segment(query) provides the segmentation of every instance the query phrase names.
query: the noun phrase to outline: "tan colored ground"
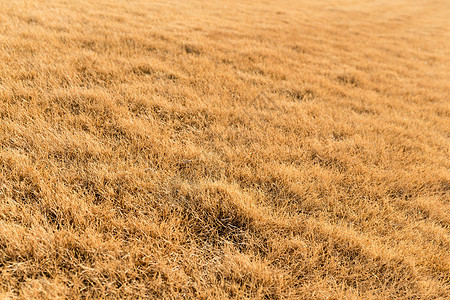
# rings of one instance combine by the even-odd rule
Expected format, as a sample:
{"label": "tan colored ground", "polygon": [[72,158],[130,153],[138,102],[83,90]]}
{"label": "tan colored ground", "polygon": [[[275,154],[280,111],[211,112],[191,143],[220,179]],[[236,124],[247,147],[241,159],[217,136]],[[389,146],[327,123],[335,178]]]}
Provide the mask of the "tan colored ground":
{"label": "tan colored ground", "polygon": [[450,2],[410,0],[375,1],[187,1],[63,0],[33,1],[0,1],[0,290],[6,298],[102,297],[311,299],[339,298],[409,299],[444,299],[450,297]]}

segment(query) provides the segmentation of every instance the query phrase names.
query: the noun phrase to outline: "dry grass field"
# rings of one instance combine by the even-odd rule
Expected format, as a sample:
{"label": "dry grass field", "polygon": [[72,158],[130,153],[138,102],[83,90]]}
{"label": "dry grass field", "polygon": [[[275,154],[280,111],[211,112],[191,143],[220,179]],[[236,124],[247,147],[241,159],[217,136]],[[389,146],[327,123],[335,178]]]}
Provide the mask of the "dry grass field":
{"label": "dry grass field", "polygon": [[301,0],[164,1],[124,0],[6,0],[0,2],[0,293],[2,298],[154,298],[177,299],[449,299],[450,290],[450,2],[434,0],[313,1]]}

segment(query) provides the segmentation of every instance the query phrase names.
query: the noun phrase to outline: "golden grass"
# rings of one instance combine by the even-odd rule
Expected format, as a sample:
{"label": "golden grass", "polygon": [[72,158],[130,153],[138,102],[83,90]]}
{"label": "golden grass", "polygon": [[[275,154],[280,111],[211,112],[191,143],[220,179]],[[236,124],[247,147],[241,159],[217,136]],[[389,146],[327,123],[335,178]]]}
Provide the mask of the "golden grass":
{"label": "golden grass", "polygon": [[0,3],[0,294],[13,298],[305,298],[445,299],[450,296],[450,147],[450,3],[446,1],[399,0],[389,1],[225,1],[13,0]]}

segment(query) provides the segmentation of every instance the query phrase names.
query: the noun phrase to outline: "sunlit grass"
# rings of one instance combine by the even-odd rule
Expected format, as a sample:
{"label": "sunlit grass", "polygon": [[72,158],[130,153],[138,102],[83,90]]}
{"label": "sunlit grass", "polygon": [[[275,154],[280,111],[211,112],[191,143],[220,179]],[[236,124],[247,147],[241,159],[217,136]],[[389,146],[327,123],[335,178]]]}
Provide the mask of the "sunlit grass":
{"label": "sunlit grass", "polygon": [[0,7],[0,294],[15,298],[201,298],[324,299],[328,298],[445,299],[450,295],[450,163],[449,159],[450,115],[450,4],[445,1],[184,1],[75,0],[27,1],[1,1]]}

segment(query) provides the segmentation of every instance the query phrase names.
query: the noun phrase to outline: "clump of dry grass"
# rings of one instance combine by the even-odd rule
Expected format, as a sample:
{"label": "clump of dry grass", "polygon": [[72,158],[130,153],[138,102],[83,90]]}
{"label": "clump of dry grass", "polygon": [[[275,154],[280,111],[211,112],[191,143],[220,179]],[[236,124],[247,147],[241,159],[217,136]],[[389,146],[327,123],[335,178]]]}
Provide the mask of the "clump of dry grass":
{"label": "clump of dry grass", "polygon": [[199,1],[167,2],[129,1],[27,1],[1,1],[0,10],[0,290],[5,297],[34,298],[130,297],[179,298],[405,298],[443,299],[450,295],[449,169],[450,7],[445,1],[308,1]]}

